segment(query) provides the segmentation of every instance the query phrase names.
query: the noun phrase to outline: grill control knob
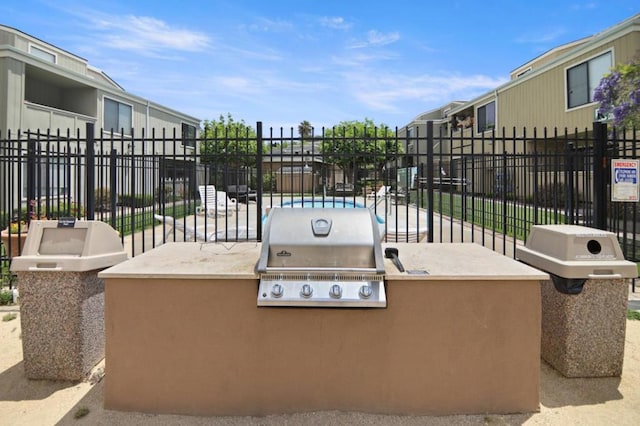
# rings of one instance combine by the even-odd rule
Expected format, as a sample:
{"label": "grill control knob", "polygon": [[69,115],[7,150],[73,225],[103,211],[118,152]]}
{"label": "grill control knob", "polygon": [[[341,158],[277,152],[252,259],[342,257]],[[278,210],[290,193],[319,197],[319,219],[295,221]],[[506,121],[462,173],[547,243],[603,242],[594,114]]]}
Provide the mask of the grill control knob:
{"label": "grill control knob", "polygon": [[373,292],[372,288],[368,285],[364,285],[360,287],[359,292],[360,297],[367,299],[371,296]]}
{"label": "grill control knob", "polygon": [[313,289],[311,285],[309,284],[304,284],[301,289],[300,293],[302,297],[306,298],[310,298],[311,297],[313,293]]}
{"label": "grill control knob", "polygon": [[340,299],[342,295],[342,289],[340,285],[336,284],[335,284],[331,286],[329,293],[330,297],[337,299]]}
{"label": "grill control knob", "polygon": [[271,294],[274,298],[278,298],[282,297],[284,290],[283,286],[280,284],[276,284],[278,283],[274,284],[271,290]]}

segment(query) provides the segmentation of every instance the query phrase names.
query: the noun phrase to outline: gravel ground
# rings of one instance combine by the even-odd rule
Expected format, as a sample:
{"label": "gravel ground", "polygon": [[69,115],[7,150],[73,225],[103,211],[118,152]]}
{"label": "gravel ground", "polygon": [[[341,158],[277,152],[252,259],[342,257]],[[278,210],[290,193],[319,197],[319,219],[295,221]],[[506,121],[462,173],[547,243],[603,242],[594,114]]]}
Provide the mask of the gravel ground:
{"label": "gravel ground", "polygon": [[[0,345],[2,352],[0,359],[0,425],[81,425],[305,425],[522,425],[601,425],[605,424],[626,425],[640,425],[640,321],[627,321],[624,366],[622,378],[567,379],[543,362],[541,368],[540,411],[535,413],[508,415],[467,415],[438,417],[424,416],[395,416],[347,412],[320,412],[258,417],[200,417],[119,412],[102,409],[103,382],[101,378],[102,362],[96,369],[92,379],[79,383],[27,380],[24,376],[19,312],[14,320],[0,322]],[[83,408],[89,412],[80,419],[74,418]],[[3,307],[0,315],[4,316],[10,313],[10,308]]]}

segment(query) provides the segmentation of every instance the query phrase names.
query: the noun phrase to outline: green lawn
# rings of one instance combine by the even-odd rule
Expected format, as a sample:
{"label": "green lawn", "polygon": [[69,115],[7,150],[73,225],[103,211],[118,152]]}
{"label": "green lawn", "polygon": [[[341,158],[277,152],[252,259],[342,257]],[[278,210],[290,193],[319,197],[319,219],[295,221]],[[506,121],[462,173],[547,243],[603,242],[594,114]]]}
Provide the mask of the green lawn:
{"label": "green lawn", "polygon": [[[460,194],[440,193],[434,193],[434,212],[500,232],[524,241],[527,236],[532,225],[537,224],[544,224],[565,223],[565,213],[542,207],[535,208],[521,203],[477,196],[468,196],[464,197]],[[421,198],[423,206],[421,207],[426,208],[426,190]]]}

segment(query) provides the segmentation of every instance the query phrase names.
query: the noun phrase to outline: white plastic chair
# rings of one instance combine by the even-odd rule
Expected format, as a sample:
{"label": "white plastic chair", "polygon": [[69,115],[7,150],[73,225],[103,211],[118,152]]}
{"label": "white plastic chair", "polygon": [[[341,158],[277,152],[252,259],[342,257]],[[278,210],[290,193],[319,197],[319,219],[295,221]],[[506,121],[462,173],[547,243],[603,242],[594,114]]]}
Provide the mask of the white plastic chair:
{"label": "white plastic chair", "polygon": [[220,191],[216,191],[215,185],[199,185],[199,191],[201,202],[200,211],[205,213],[205,215],[211,217],[232,215],[236,207],[235,198],[233,201],[227,197],[226,192]]}
{"label": "white plastic chair", "polygon": [[391,186],[381,186],[378,191],[374,193],[373,191],[368,194],[366,198],[373,199],[383,199],[390,195]]}

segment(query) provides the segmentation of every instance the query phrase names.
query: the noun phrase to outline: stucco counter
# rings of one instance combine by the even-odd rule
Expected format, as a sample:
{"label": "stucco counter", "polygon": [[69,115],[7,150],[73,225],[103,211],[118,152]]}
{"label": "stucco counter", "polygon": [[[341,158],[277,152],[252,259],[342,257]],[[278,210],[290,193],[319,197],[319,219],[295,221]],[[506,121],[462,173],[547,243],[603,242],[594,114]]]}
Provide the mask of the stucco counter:
{"label": "stucco counter", "polygon": [[258,275],[253,271],[260,252],[260,243],[217,244],[169,243],[99,273],[105,282],[106,371],[105,380],[105,408],[156,413],[182,413],[198,415],[257,415],[324,410],[349,410],[376,413],[419,414],[505,413],[538,411],[539,401],[540,342],[540,282],[548,275],[474,244],[388,244],[399,249],[400,258],[409,273],[399,273],[390,260],[385,260],[387,309],[257,307]]}

